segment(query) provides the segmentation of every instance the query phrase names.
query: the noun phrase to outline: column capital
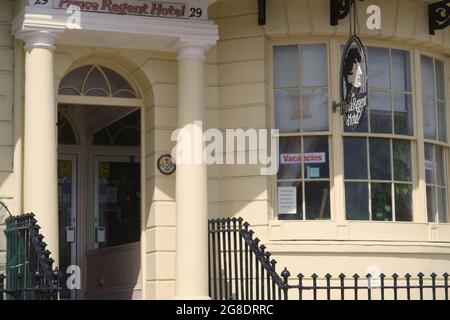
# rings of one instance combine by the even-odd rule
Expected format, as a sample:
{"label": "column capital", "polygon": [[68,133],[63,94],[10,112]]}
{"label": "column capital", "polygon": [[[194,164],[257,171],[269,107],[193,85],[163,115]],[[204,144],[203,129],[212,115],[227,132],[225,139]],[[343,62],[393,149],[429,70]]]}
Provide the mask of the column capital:
{"label": "column capital", "polygon": [[58,36],[59,36],[59,32],[50,31],[44,30],[40,30],[38,31],[24,31],[17,35],[17,37],[25,42],[25,50],[28,50],[36,48],[41,48],[53,51],[55,50],[55,42]]}
{"label": "column capital", "polygon": [[180,39],[174,46],[178,54],[177,56],[177,60],[192,59],[199,59],[206,60],[206,52],[217,42],[213,41],[210,42],[204,41],[186,40]]}

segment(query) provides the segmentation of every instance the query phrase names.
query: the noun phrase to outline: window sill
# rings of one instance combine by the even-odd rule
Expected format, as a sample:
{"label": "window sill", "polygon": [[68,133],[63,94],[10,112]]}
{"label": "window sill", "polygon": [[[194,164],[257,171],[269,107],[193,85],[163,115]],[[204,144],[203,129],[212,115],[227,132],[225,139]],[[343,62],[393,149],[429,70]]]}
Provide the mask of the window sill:
{"label": "window sill", "polygon": [[342,222],[328,221],[291,221],[271,220],[269,223],[269,241],[297,241],[302,240],[327,241],[362,241],[421,242],[450,242],[450,224],[421,223],[407,222],[382,222],[360,221],[346,221]]}

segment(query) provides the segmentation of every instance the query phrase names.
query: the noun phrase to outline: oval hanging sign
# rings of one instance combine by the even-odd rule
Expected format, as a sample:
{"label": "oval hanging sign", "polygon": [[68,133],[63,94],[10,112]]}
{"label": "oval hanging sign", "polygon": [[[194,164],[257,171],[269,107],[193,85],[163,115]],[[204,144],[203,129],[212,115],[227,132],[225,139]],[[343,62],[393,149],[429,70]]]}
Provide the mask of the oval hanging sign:
{"label": "oval hanging sign", "polygon": [[367,59],[363,45],[360,39],[356,36],[352,36],[347,43],[342,57],[341,68],[341,112],[343,115],[346,126],[352,130],[356,130],[364,119],[365,111],[368,105],[368,84]]}

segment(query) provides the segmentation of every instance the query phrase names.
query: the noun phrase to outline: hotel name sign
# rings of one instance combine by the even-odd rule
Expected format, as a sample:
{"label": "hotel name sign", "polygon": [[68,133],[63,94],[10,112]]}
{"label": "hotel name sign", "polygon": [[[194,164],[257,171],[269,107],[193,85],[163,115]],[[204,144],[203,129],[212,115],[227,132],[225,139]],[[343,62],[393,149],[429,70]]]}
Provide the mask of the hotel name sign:
{"label": "hotel name sign", "polygon": [[163,1],[129,0],[29,0],[30,6],[58,9],[66,10],[79,8],[80,11],[124,15],[129,15],[151,17],[171,18],[178,19],[207,19],[207,7],[195,4],[182,3]]}

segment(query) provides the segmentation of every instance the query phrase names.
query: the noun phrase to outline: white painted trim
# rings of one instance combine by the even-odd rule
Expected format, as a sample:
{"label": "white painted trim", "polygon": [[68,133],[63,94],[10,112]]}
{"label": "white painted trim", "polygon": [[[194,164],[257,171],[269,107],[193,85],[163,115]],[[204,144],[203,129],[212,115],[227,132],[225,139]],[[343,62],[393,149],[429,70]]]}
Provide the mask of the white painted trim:
{"label": "white painted trim", "polygon": [[140,108],[144,105],[142,99],[127,98],[109,97],[95,97],[63,95],[57,95],[57,103],[60,104],[88,105],[103,106],[112,107],[110,106],[121,107],[125,106],[130,107],[136,107]]}
{"label": "white painted trim", "polygon": [[32,6],[26,6],[22,12],[12,21],[12,32],[16,37],[22,39],[27,32],[37,31],[52,34],[64,33],[64,35],[55,40],[57,44],[76,45],[84,45],[136,49],[142,49],[168,51],[172,52],[176,51],[178,42],[189,43],[195,42],[206,48],[215,45],[219,37],[218,27],[213,21],[203,20],[185,20],[167,19],[152,17],[127,16],[87,12],[82,12],[79,26],[75,30],[71,24],[65,11],[51,8],[39,8]]}

